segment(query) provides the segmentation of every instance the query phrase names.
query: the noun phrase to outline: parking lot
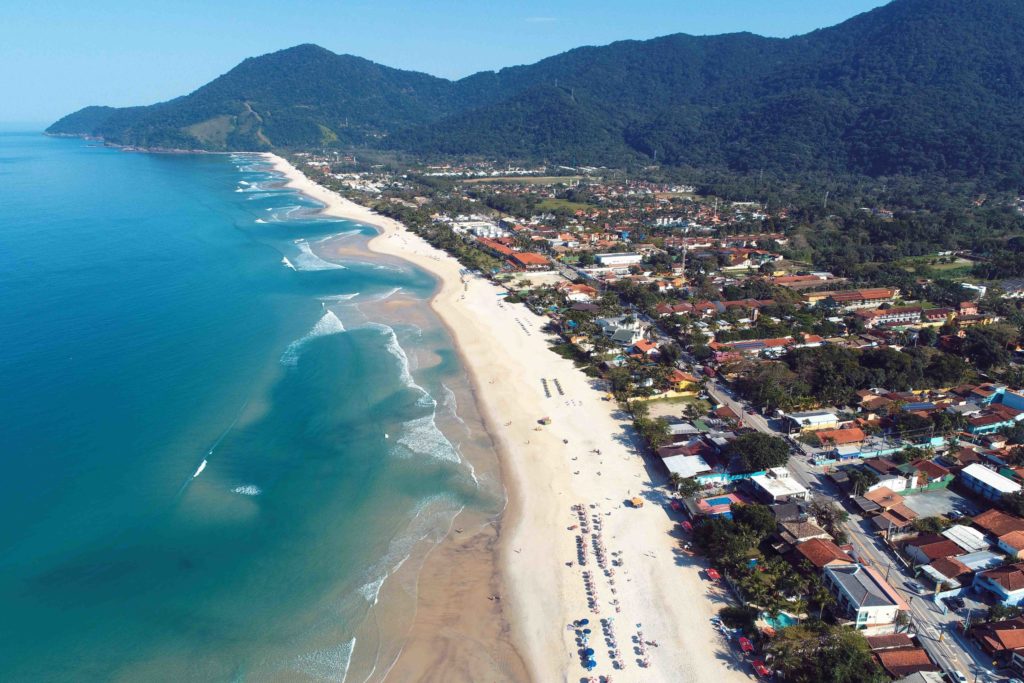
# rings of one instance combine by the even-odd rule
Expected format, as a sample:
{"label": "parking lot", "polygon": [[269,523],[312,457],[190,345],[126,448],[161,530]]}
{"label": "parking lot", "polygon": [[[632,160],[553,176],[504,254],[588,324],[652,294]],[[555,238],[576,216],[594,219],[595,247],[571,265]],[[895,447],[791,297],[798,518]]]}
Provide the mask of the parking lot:
{"label": "parking lot", "polygon": [[904,501],[905,505],[922,517],[947,516],[951,513],[957,513],[961,516],[972,516],[984,510],[977,505],[977,504],[950,489],[939,489],[934,491],[919,493],[906,496]]}

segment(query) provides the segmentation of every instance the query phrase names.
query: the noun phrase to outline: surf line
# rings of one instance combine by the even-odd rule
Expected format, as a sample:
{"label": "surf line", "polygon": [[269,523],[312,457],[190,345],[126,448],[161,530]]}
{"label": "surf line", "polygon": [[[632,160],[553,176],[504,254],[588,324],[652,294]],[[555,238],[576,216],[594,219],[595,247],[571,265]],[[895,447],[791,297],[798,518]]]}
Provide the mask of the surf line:
{"label": "surf line", "polygon": [[210,457],[231,431],[232,431],[246,409],[252,395],[248,395],[233,420],[208,449],[203,458],[192,475],[186,479],[179,489],[175,497],[178,498],[183,494],[191,482],[200,476],[206,468]]}

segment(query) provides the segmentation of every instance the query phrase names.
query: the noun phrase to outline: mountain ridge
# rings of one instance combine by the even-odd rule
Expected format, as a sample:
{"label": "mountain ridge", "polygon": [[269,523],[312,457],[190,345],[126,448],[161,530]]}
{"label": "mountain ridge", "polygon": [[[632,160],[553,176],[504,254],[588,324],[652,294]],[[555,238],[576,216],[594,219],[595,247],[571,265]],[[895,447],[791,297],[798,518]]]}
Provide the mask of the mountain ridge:
{"label": "mountain ridge", "polygon": [[955,0],[897,0],[838,24],[790,38],[768,38],[745,32],[702,37],[680,34],[577,48],[528,64],[477,73],[455,81],[389,67],[308,44],[249,59],[190,94],[143,108],[86,107],[50,126],[49,133],[92,135],[120,145],[219,150],[333,147],[383,148],[430,156],[470,155],[512,159],[541,159],[562,163],[651,163],[747,171],[759,168],[872,175],[938,173],[954,178],[1019,175],[1024,155],[1024,125],[1017,114],[1024,98],[1024,4],[1008,0],[977,0],[968,7]]}

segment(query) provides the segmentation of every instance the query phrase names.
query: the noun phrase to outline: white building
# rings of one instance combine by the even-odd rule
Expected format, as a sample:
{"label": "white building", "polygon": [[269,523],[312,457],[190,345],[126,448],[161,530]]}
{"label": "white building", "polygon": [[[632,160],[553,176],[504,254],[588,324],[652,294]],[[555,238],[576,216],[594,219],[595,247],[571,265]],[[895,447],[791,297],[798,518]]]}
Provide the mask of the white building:
{"label": "white building", "polygon": [[1012,494],[1020,491],[1022,487],[1013,481],[978,463],[973,463],[962,469],[959,475],[961,480],[966,487],[990,500],[997,501],[1005,494]]}
{"label": "white building", "polygon": [[823,569],[824,582],[836,598],[838,605],[852,620],[856,629],[872,633],[889,633],[894,632],[898,613],[909,610],[908,606],[891,585],[886,582],[874,569],[859,564],[830,566]]}
{"label": "white building", "polygon": [[595,254],[594,258],[598,265],[604,267],[627,267],[633,265],[639,265],[642,261],[642,255],[635,253],[607,253],[605,254]]}
{"label": "white building", "polygon": [[789,470],[785,467],[770,468],[765,474],[752,476],[749,480],[754,489],[754,493],[765,502],[770,504],[800,500],[806,500],[808,496],[808,490],[791,477]]}

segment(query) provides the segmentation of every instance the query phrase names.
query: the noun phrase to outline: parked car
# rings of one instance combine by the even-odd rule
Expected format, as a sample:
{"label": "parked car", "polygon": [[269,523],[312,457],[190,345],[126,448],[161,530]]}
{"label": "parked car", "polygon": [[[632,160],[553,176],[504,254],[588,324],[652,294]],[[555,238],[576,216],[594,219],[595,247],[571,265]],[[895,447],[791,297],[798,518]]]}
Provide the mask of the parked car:
{"label": "parked car", "polygon": [[771,676],[771,672],[762,660],[754,660],[752,664],[753,668],[755,672],[759,678],[767,678]]}
{"label": "parked car", "polygon": [[706,575],[710,580],[717,581],[721,579],[721,576],[718,571],[714,568],[708,568],[706,571]]}
{"label": "parked car", "polygon": [[909,591],[920,594],[924,592],[924,587],[919,583],[915,581],[908,581],[904,583],[904,588]]}
{"label": "parked car", "polygon": [[945,600],[946,604],[952,609],[957,610],[962,610],[965,606],[965,602],[962,598],[958,597],[950,597]]}

